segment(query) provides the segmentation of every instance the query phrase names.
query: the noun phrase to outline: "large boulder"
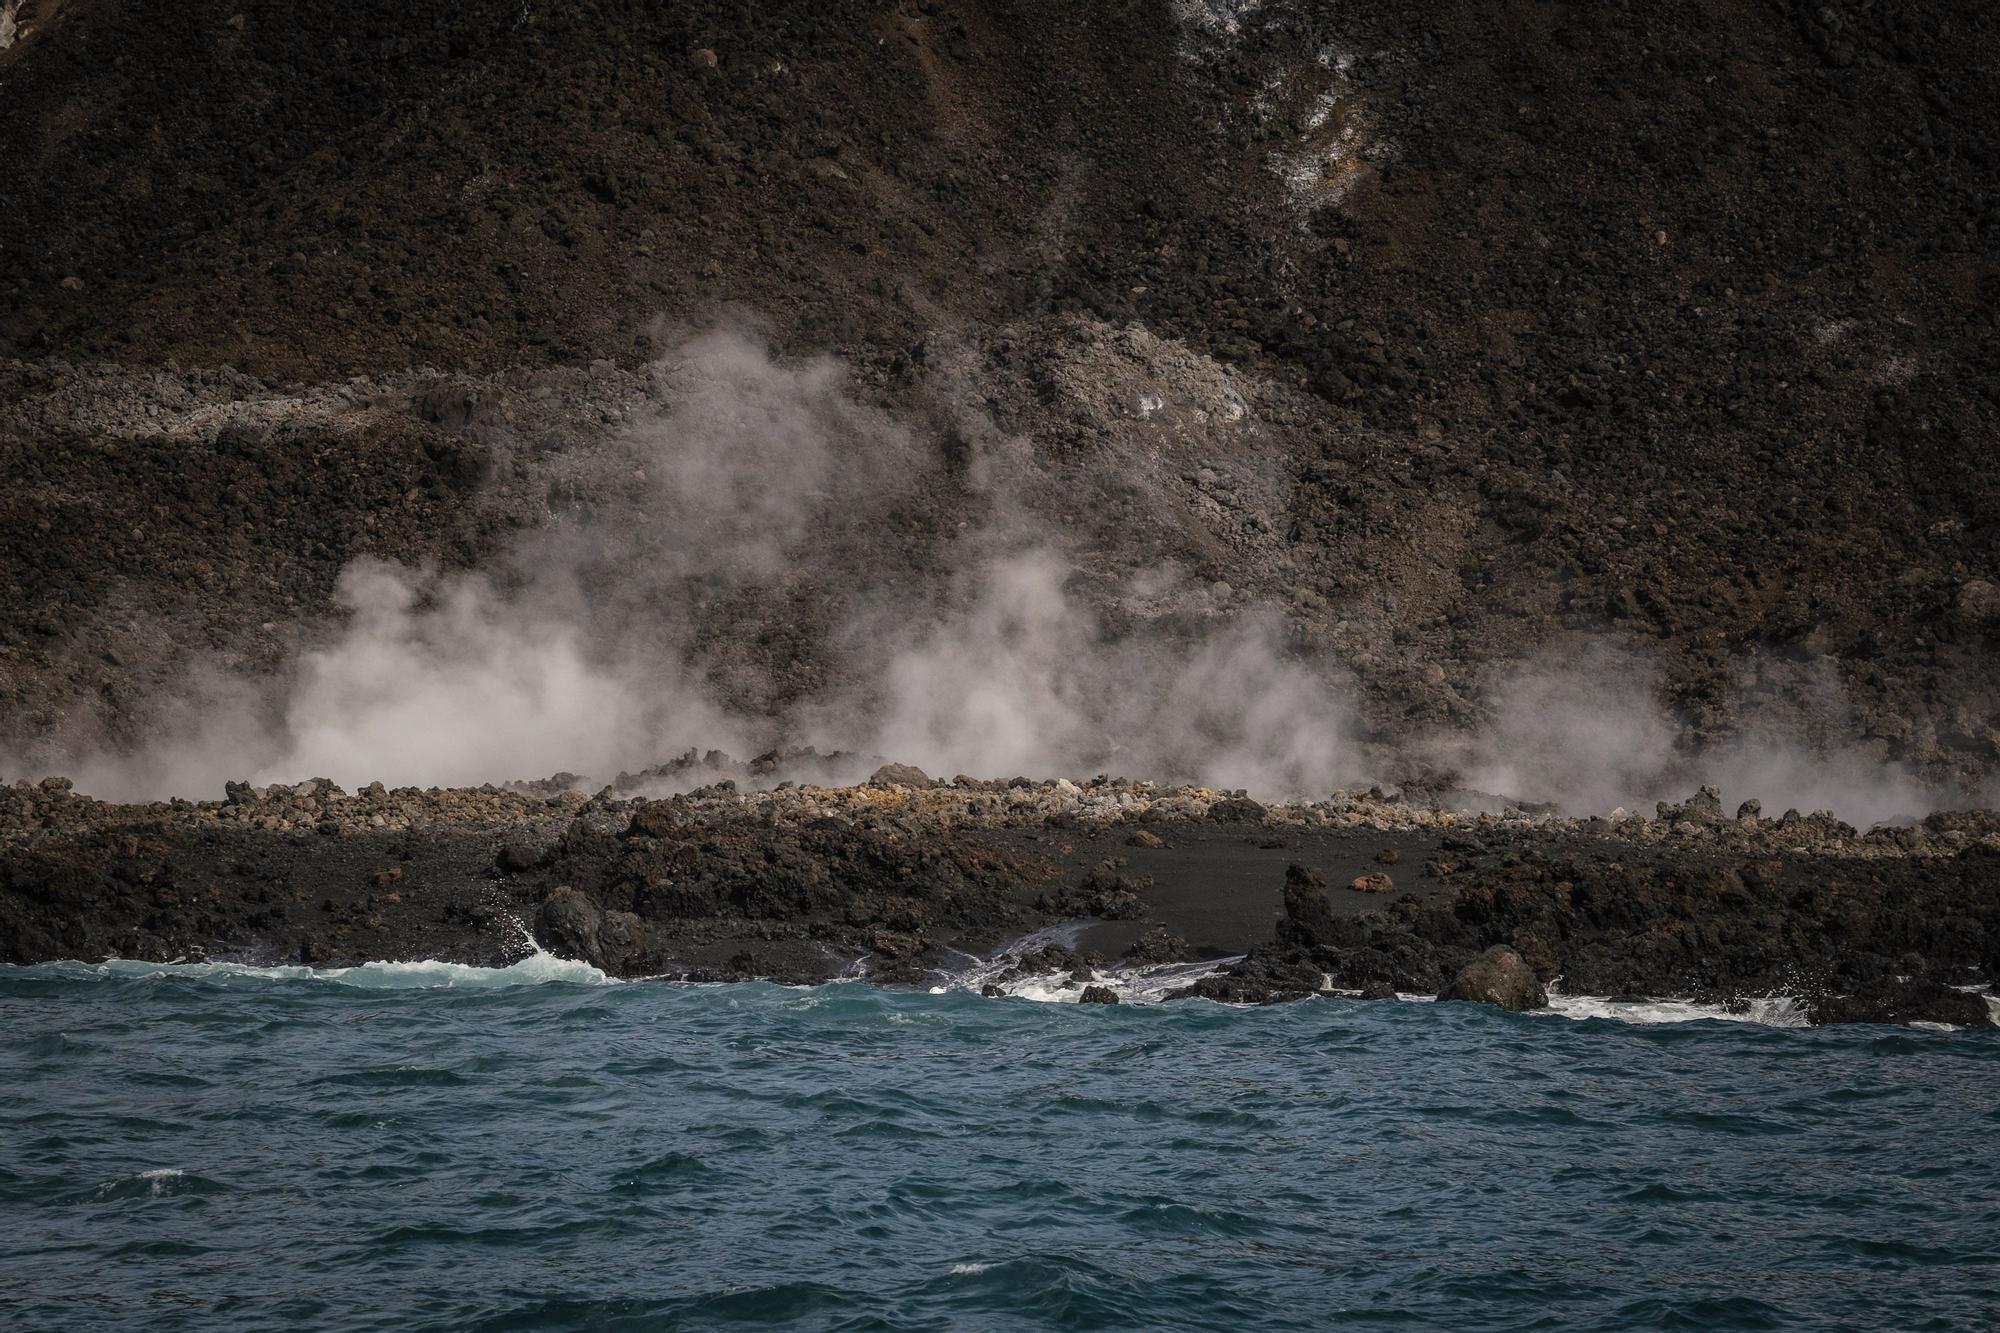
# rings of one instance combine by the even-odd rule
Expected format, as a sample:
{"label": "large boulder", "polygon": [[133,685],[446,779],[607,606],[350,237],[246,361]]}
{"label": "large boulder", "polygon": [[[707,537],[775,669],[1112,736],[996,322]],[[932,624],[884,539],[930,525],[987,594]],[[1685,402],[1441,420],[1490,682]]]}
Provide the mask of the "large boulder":
{"label": "large boulder", "polygon": [[1724,817],[1720,789],[1712,785],[1705,785],[1679,806],[1663,802],[1656,803],[1657,818],[1670,825],[1685,822],[1708,824],[1721,822]]}
{"label": "large boulder", "polygon": [[1962,585],[1957,595],[1956,606],[1959,615],[1967,622],[1982,627],[2000,627],[2000,585],[1984,579],[1973,579]]}
{"label": "large boulder", "polygon": [[1533,970],[1516,950],[1497,944],[1467,964],[1453,981],[1438,997],[1440,1001],[1466,1001],[1492,1004],[1514,1012],[1545,1008],[1548,1002],[1546,992]]}
{"label": "large boulder", "polygon": [[1143,965],[1175,963],[1186,959],[1189,950],[1185,938],[1171,933],[1163,927],[1156,926],[1141,934],[1137,941],[1126,950],[1125,957],[1132,962]]}
{"label": "large boulder", "polygon": [[1112,858],[1099,863],[1086,874],[1075,895],[1089,915],[1105,919],[1120,920],[1138,918],[1144,911],[1143,895],[1151,891],[1154,881],[1148,876],[1122,873],[1123,858]]}
{"label": "large boulder", "polygon": [[535,918],[535,940],[547,951],[558,956],[588,962],[595,966],[603,966],[602,932],[605,920],[603,912],[590,896],[566,885],[552,890],[539,906]]}
{"label": "large boulder", "polygon": [[1239,795],[1218,800],[1209,807],[1208,816],[1211,821],[1226,823],[1263,823],[1268,811],[1263,804],[1246,796]]}
{"label": "large boulder", "polygon": [[879,788],[903,787],[925,789],[933,785],[932,779],[922,770],[914,766],[896,763],[887,763],[880,766],[867,781],[869,786]]}
{"label": "large boulder", "polygon": [[1276,933],[1279,944],[1299,950],[1336,942],[1337,925],[1328,896],[1326,881],[1317,873],[1296,863],[1287,867],[1283,892],[1284,918],[1278,923]]}
{"label": "large boulder", "polygon": [[615,975],[630,975],[638,964],[645,960],[650,950],[650,933],[644,921],[634,913],[623,911],[606,912],[599,933],[599,958],[596,965]]}

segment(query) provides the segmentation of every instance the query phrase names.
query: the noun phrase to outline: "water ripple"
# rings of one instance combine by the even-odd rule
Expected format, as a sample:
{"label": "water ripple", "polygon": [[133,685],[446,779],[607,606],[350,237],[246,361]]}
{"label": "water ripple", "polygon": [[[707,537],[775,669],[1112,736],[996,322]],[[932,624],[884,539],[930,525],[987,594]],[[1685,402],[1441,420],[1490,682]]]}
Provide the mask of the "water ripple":
{"label": "water ripple", "polygon": [[1594,1014],[1566,1023],[1465,1006],[1321,1002],[1256,1012],[1203,1004],[1110,1010],[837,987],[615,985],[550,969],[504,983],[423,969],[326,977],[61,968],[0,975],[0,1322],[26,1327],[137,1329],[453,1329],[1630,1328],[1987,1327],[2000,1310],[2000,1178],[1991,1151],[2000,1045],[1992,1034],[1783,1029],[1708,1020],[1637,1026]]}

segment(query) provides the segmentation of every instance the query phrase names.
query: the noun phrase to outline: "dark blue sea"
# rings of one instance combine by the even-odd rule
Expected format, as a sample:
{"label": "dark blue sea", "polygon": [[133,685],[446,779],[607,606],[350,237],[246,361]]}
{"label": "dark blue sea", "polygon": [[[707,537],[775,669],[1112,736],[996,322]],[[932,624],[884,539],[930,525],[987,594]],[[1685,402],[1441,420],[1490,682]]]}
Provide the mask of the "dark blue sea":
{"label": "dark blue sea", "polygon": [[1509,1015],[1483,1006],[1325,1000],[1256,1011],[1198,1003],[1101,1007],[832,986],[601,984],[577,964],[486,972],[421,965],[330,974],[63,966],[0,970],[0,1328],[159,1329],[1990,1329],[2000,1325],[2000,1034],[1867,1028],[1810,1030],[1736,1022]]}

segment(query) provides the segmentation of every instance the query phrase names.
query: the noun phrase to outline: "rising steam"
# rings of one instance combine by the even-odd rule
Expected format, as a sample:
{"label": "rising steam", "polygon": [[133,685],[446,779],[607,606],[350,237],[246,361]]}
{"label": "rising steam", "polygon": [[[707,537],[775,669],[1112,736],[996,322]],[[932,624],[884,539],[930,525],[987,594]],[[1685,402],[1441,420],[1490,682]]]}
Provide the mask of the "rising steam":
{"label": "rising steam", "polygon": [[[1022,514],[1013,485],[1032,454],[1005,440],[955,478],[900,425],[842,393],[843,371],[829,360],[781,367],[744,335],[698,338],[660,367],[663,403],[626,431],[542,458],[510,450],[502,464],[552,496],[544,523],[506,552],[493,573],[440,573],[360,559],[341,574],[336,598],[343,617],[330,637],[302,645],[282,678],[260,681],[213,673],[161,708],[152,743],[137,752],[83,756],[73,768],[81,788],[108,797],[211,794],[231,777],[452,786],[576,771],[599,781],[702,746],[748,755],[786,742],[892,757],[947,773],[1054,775],[1106,771],[1297,793],[1324,791],[1357,772],[1343,695],[1327,673],[1287,659],[1276,618],[1194,626],[1166,622],[1114,635],[1067,585],[1075,570],[1056,531]],[[831,686],[790,700],[739,641],[791,605],[830,666]],[[959,486],[953,509],[982,516],[978,526],[899,551],[896,513],[931,488]],[[802,611],[787,593],[810,590]]]}
{"label": "rising steam", "polygon": [[1492,694],[1493,720],[1480,734],[1444,740],[1436,751],[1441,762],[1456,769],[1467,788],[1550,803],[1575,814],[1601,814],[1620,808],[1650,814],[1654,802],[1680,799],[1701,784],[1716,784],[1730,804],[1754,798],[1773,816],[1787,808],[1831,811],[1860,826],[1925,812],[1945,798],[1959,804],[1985,804],[1981,792],[1937,792],[1848,738],[1857,730],[1835,683],[1818,678],[1804,694],[1816,705],[1806,727],[1823,733],[1809,750],[1795,729],[1782,729],[1765,717],[1728,742],[1694,749],[1661,702],[1661,675],[1641,656],[1590,643],[1569,653],[1522,664],[1504,679]]}
{"label": "rising steam", "polygon": [[[335,623],[302,627],[288,669],[265,679],[209,670],[157,705],[144,748],[76,755],[68,768],[82,789],[103,797],[213,796],[229,778],[455,786],[576,772],[597,783],[702,746],[746,757],[776,746],[810,744],[984,777],[1120,774],[1295,796],[1364,782],[1404,759],[1360,746],[1339,664],[1300,656],[1275,609],[1225,618],[1190,610],[1165,569],[1126,578],[1081,567],[1060,526],[1031,512],[1049,484],[1032,448],[978,420],[953,427],[959,459],[848,393],[846,369],[827,359],[781,365],[742,333],[715,333],[690,341],[655,368],[655,394],[633,406],[622,429],[554,446],[509,439],[498,447],[495,486],[542,497],[536,524],[477,574],[356,561],[340,575]],[[1861,822],[1924,809],[1932,803],[1917,785],[1858,751],[1806,754],[1766,734],[1700,756],[1685,752],[1644,665],[1598,653],[1522,669],[1490,694],[1490,724],[1477,735],[1434,740],[1419,756],[1458,771],[1465,786],[1588,813],[1683,794],[1707,780],[1772,807],[1831,808]]]}

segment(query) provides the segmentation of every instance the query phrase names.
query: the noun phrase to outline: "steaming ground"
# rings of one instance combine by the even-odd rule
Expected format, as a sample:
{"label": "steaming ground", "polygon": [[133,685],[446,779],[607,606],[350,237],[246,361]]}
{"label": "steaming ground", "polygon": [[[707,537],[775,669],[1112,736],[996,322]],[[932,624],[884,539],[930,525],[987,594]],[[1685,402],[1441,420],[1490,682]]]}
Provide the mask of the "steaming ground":
{"label": "steaming ground", "polygon": [[[231,779],[455,787],[571,773],[585,786],[710,747],[744,757],[802,746],[857,756],[847,780],[864,778],[875,756],[976,777],[1124,774],[1283,798],[1409,780],[1468,805],[1530,800],[1584,815],[1681,795],[1703,781],[1771,808],[1827,809],[1861,825],[1991,796],[1923,785],[1857,742],[1835,679],[1804,684],[1818,704],[1807,726],[1760,719],[1749,697],[1733,739],[1701,746],[1659,702],[1660,677],[1641,652],[1584,638],[1499,670],[1464,728],[1391,734],[1358,718],[1356,681],[1339,652],[1298,628],[1292,602],[1194,578],[1185,554],[1149,531],[1119,532],[1119,514],[1172,512],[1168,460],[1133,451],[1062,470],[983,411],[960,383],[917,424],[857,397],[851,372],[833,359],[776,360],[753,333],[734,328],[688,338],[590,423],[533,431],[467,400],[461,414],[493,459],[478,505],[519,530],[476,570],[357,557],[338,576],[335,617],[292,625],[274,671],[204,660],[144,703],[138,744],[79,743],[0,762],[0,774],[60,771],[104,799],[211,798]],[[1196,415],[1203,431],[1236,430],[1256,389],[1215,370]]]}
{"label": "steaming ground", "polygon": [[1991,798],[2000,756],[2000,504],[1992,359],[1996,26],[1949,4],[1581,8],[1552,24],[1496,23],[1491,6],[966,3],[917,13],[825,0],[809,22],[743,5],[347,5],[278,25],[206,1],[166,26],[111,5],[25,6],[0,93],[21,170],[0,174],[0,559],[17,596],[0,605],[0,770],[71,773],[107,795],[214,794],[226,778],[472,782],[570,772],[594,781],[712,746],[742,758],[805,743],[981,774],[1123,771],[1278,793],[1369,781],[1614,810],[1719,782],[1730,801],[1833,808],[1858,821]]}

